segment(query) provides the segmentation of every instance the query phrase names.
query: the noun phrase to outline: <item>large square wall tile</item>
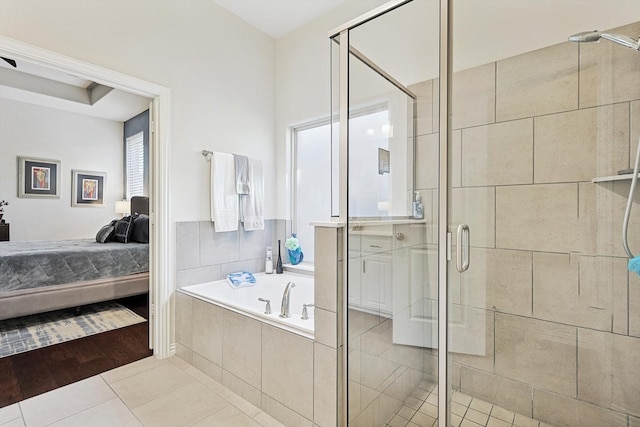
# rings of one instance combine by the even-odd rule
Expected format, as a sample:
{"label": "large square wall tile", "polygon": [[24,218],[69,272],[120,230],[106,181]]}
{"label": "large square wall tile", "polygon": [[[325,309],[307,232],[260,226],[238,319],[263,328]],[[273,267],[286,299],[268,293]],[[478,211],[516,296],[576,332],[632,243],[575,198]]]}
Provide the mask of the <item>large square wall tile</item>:
{"label": "large square wall tile", "polygon": [[535,120],[535,165],[534,174],[536,183],[590,181],[594,177],[616,175],[618,170],[625,169],[629,163],[628,143],[629,139],[629,104],[612,105],[538,117]]}
{"label": "large square wall tile", "polygon": [[261,390],[262,362],[262,333],[261,322],[239,314],[224,309],[223,328],[223,338],[222,365],[223,369],[256,388]]}
{"label": "large square wall tile", "polygon": [[[262,369],[262,392],[297,412],[309,420],[313,419],[313,380],[314,352],[313,341],[297,335],[265,324],[262,328],[263,332],[262,343],[263,348]],[[291,373],[296,373],[292,377]]]}
{"label": "large square wall tile", "polygon": [[577,328],[555,323],[503,314],[496,313],[495,340],[495,370],[496,374],[529,384],[542,389],[553,391],[572,397],[576,396],[577,346]]}
{"label": "large square wall tile", "polygon": [[578,108],[578,44],[566,42],[499,61],[497,67],[496,122],[505,121],[572,110]]}

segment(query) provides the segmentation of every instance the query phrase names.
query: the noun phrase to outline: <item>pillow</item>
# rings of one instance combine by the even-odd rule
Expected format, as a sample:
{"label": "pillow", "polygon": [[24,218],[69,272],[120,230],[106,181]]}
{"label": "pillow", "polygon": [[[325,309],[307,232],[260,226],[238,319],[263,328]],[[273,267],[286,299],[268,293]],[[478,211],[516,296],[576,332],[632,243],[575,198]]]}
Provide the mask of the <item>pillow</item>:
{"label": "pillow", "polygon": [[117,220],[113,220],[110,224],[103,226],[98,232],[96,236],[96,241],[99,243],[106,243],[112,240],[115,230],[115,225],[117,222]]}
{"label": "pillow", "polygon": [[145,243],[149,243],[149,216],[144,214],[139,214],[134,218],[133,223],[133,230],[129,239],[134,242]]}
{"label": "pillow", "polygon": [[125,217],[117,221],[115,225],[115,230],[113,238],[113,242],[114,241],[122,243],[127,243],[130,241],[133,230],[133,222],[135,218],[134,216],[125,216]]}

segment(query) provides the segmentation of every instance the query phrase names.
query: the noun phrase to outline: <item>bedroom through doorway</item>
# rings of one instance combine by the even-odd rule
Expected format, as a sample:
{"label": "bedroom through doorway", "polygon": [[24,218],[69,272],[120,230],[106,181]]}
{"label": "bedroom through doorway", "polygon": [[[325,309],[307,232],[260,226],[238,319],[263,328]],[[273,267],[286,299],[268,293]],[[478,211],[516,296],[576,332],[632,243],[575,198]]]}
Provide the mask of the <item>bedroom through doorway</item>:
{"label": "bedroom through doorway", "polygon": [[[132,96],[144,98],[147,109],[151,103],[149,142],[146,154],[148,176],[146,188],[150,197],[147,201],[149,221],[149,244],[148,259],[151,266],[147,273],[145,293],[135,292],[138,296],[122,298],[118,302],[143,318],[144,322],[35,350],[29,353],[0,358],[0,370],[3,374],[3,384],[14,384],[31,396],[76,381],[153,354],[161,358],[169,355],[169,317],[171,310],[169,298],[172,280],[160,280],[172,276],[171,263],[166,261],[171,255],[173,234],[168,232],[169,212],[166,194],[168,185],[167,162],[167,124],[169,113],[169,90],[160,86],[26,45],[0,37],[0,56],[14,58],[17,64],[31,64],[68,74],[81,75],[101,87],[107,87],[122,94],[121,98],[129,100]],[[81,168],[82,159],[64,154],[61,160],[62,176],[60,180],[60,198],[52,202],[64,204],[69,211],[97,212],[101,209],[73,207],[69,187],[75,177],[71,171]],[[118,196],[104,188],[102,211],[109,211],[109,219],[123,216],[114,212],[115,202],[125,199],[123,178],[116,179],[117,173],[106,174],[106,185],[120,182]],[[50,370],[49,385],[38,384],[27,376],[25,380],[32,388],[20,384],[20,373],[5,368],[10,361],[23,373],[29,371],[38,372],[34,367],[26,369],[30,364],[29,360],[38,360],[39,370]],[[108,298],[108,288],[119,284],[98,283],[103,292],[101,300],[108,301],[127,294],[115,292]],[[23,199],[3,190],[7,197],[13,197],[12,207],[42,201],[27,198]],[[8,99],[0,95],[0,102],[15,105],[24,102],[12,98],[16,94],[3,89],[2,94],[9,93]],[[0,397],[0,407],[11,403],[11,386]],[[24,110],[51,108],[37,103],[22,106]],[[20,239],[19,227],[12,226],[12,240]],[[16,224],[24,217],[13,211],[10,217]],[[76,307],[71,296],[69,306],[64,308],[72,311]],[[121,159],[120,177],[123,177],[124,160]],[[96,223],[93,236],[104,222]],[[123,147],[123,136],[119,135],[119,145]],[[132,286],[141,286],[137,277]],[[66,111],[59,115],[79,114]],[[104,120],[92,115],[91,120]]]}

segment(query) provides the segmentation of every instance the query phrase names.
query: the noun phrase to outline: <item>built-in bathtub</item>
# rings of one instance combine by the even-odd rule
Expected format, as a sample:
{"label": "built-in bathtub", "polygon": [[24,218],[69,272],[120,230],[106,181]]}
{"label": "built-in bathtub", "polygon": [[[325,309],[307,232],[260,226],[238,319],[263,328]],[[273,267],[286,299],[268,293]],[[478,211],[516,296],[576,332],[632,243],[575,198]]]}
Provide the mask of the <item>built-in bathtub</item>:
{"label": "built-in bathtub", "polygon": [[[314,304],[314,282],[312,276],[286,272],[282,274],[268,274],[262,273],[254,274],[256,281],[256,285],[234,289],[225,280],[221,280],[183,287],[179,292],[224,308],[291,332],[313,339],[314,335],[314,311],[312,306],[308,308],[308,319],[302,319],[303,304]],[[282,297],[286,286],[288,282],[295,282],[295,287],[290,290],[290,318],[280,318]],[[265,303],[260,301],[259,298],[270,300],[271,314],[265,314]]]}

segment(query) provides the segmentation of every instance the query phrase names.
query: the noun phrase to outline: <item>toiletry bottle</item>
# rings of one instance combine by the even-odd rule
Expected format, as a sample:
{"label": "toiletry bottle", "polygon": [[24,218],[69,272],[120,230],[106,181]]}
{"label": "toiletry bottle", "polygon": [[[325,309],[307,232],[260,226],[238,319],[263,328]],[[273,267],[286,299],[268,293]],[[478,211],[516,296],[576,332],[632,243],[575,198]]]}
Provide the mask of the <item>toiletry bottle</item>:
{"label": "toiletry bottle", "polygon": [[272,256],[273,258],[272,252],[272,248],[269,246],[266,251],[265,269],[265,273],[268,274],[272,274],[273,272],[273,261]]}
{"label": "toiletry bottle", "polygon": [[415,191],[415,200],[413,204],[413,217],[416,219],[423,219],[424,217],[424,207],[423,205],[421,196],[419,191]]}
{"label": "toiletry bottle", "polygon": [[283,265],[281,255],[281,242],[282,241],[278,240],[278,256],[276,266],[276,274],[283,274]]}

